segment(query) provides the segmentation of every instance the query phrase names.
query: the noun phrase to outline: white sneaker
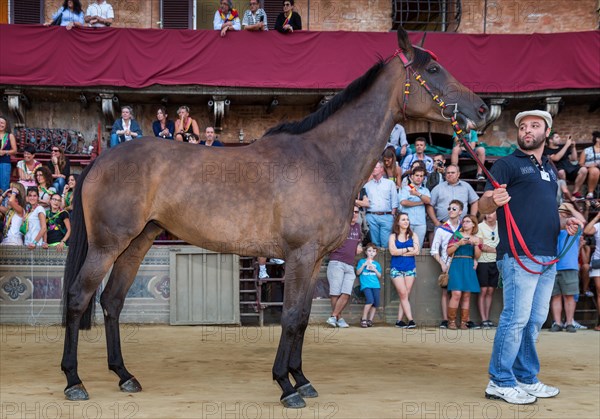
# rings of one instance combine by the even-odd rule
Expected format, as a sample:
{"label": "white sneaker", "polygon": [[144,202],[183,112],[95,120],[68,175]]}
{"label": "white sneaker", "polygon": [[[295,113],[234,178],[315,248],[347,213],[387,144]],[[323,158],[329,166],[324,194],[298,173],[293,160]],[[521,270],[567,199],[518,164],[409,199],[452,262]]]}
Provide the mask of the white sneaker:
{"label": "white sneaker", "polygon": [[337,320],[335,316],[332,316],[328,318],[326,322],[327,324],[333,327],[337,327],[338,325]]}
{"label": "white sneaker", "polygon": [[265,267],[261,267],[259,270],[259,273],[258,278],[261,279],[265,279],[270,278],[267,272]]}
{"label": "white sneaker", "polygon": [[531,395],[519,387],[502,387],[498,386],[490,380],[485,391],[485,397],[488,399],[501,399],[511,404],[530,404],[536,402],[537,398],[535,396]]}
{"label": "white sneaker", "polygon": [[521,383],[517,381],[518,387],[525,391],[529,394],[536,397],[541,398],[549,398],[554,397],[559,394],[560,390],[558,388],[546,385],[541,382],[538,382],[534,384],[527,384]]}
{"label": "white sneaker", "polygon": [[279,265],[285,264],[285,260],[281,259],[273,258],[270,259],[271,262],[276,264]]}
{"label": "white sneaker", "polygon": [[573,320],[573,326],[577,329],[583,330],[587,330],[588,328],[588,327],[583,325],[579,323],[575,320]]}
{"label": "white sneaker", "polygon": [[348,328],[350,327],[347,323],[343,318],[339,318],[341,319],[337,320],[337,326],[341,328]]}

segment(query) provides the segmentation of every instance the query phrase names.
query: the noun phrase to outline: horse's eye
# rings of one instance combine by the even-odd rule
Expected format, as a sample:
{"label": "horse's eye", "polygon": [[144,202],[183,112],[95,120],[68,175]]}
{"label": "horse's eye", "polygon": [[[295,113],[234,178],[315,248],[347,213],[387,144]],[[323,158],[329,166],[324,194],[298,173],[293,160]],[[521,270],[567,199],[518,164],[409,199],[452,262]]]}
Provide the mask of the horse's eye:
{"label": "horse's eye", "polygon": [[431,74],[435,74],[435,73],[439,72],[439,67],[436,65],[434,65],[427,68],[427,72]]}

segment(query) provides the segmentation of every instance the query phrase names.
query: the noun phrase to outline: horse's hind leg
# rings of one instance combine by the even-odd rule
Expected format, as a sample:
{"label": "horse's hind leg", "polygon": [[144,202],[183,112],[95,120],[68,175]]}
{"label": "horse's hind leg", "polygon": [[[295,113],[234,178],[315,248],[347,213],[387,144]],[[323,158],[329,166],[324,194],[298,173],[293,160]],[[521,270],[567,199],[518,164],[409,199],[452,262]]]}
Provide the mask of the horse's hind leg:
{"label": "horse's hind leg", "polygon": [[88,309],[91,299],[113,262],[115,256],[111,253],[90,245],[84,262],[73,284],[68,291],[69,296],[66,308],[65,341],[61,368],[67,379],[67,386],[64,392],[68,400],[87,400],[89,396],[80,379],[77,372],[77,353],[78,341],[81,319],[84,313]]}
{"label": "horse's hind leg", "polygon": [[[314,282],[321,259],[316,257],[316,249],[308,245],[295,251],[286,256],[285,293],[284,304],[281,323],[282,327],[282,332],[277,354],[273,368],[273,377],[279,384],[283,392],[280,400],[284,406],[290,408],[301,408],[307,406],[299,393],[306,389],[306,397],[316,397],[316,392],[310,383],[304,376],[301,369],[301,356],[304,333],[307,327]],[[289,374],[291,372],[297,384],[296,388],[290,383]]]}
{"label": "horse's hind leg", "polygon": [[142,390],[141,385],[125,367],[121,349],[119,322],[119,317],[124,304],[126,295],[134,280],[142,260],[152,245],[155,237],[163,230],[152,222],[147,225],[139,236],[132,241],[128,247],[118,258],[115,263],[109,279],[100,299],[104,315],[108,357],[108,368],[116,373],[120,379],[119,384],[122,391],[129,392],[138,392]]}

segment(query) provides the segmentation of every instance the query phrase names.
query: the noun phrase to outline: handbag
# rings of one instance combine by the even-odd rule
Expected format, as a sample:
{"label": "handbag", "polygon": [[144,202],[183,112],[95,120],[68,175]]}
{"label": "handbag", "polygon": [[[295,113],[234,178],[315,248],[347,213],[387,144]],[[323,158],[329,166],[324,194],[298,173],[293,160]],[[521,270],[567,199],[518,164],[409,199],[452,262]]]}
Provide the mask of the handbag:
{"label": "handbag", "polygon": [[447,287],[449,279],[449,270],[453,259],[454,258],[450,259],[450,262],[447,267],[447,271],[446,272],[442,272],[438,277],[438,285],[443,288]]}
{"label": "handbag", "polygon": [[64,8],[63,8],[57,17],[51,22],[50,26],[60,26],[62,22],[62,13],[64,10]]}

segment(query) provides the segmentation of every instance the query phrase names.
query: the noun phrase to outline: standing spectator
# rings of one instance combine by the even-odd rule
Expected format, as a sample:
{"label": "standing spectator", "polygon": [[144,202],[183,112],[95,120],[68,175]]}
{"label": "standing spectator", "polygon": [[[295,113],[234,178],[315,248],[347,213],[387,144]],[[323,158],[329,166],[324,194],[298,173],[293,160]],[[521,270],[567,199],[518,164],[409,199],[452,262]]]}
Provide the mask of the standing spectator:
{"label": "standing spectator", "polygon": [[107,1],[103,0],[98,0],[89,6],[86,11],[85,22],[94,27],[104,27],[109,26],[113,23],[114,19],[114,12],[112,7]]}
{"label": "standing spectator", "polygon": [[332,311],[331,315],[327,320],[327,324],[333,327],[348,328],[349,326],[346,321],[342,318],[342,312],[348,303],[352,292],[354,281],[356,278],[354,267],[354,260],[356,255],[362,253],[362,248],[361,243],[362,237],[360,225],[357,223],[359,212],[358,207],[354,206],[353,215],[350,224],[350,229],[347,237],[341,246],[330,254],[330,258],[327,270],[327,274],[330,290],[330,295]]}
{"label": "standing spectator", "polygon": [[470,209],[468,213],[472,215],[476,215],[478,211],[478,196],[471,185],[459,179],[460,173],[458,166],[450,164],[446,170],[446,180],[435,187],[431,192],[431,206],[428,210],[428,214],[436,227],[446,220],[448,216],[447,209],[451,200],[456,199],[460,200],[463,204],[463,211],[461,215],[463,218],[467,213],[468,205],[470,205]]}
{"label": "standing spectator", "polygon": [[[503,206],[509,202],[512,215],[532,255],[543,264],[549,262],[556,257],[557,239],[562,225],[572,236],[583,223],[575,218],[560,218],[555,204],[557,175],[553,166],[543,154],[545,139],[550,133],[552,118],[548,112],[536,110],[518,113],[516,118],[518,149],[510,155],[497,160],[490,171],[501,186],[495,189],[489,181],[480,202],[481,213],[486,214],[497,210],[498,215],[500,242],[497,248],[497,260],[503,283],[504,306],[495,336],[489,368],[490,380],[485,392],[487,398],[500,399],[513,404],[531,404],[538,398],[555,397],[560,389],[541,383],[537,377],[540,367],[535,345],[541,326],[547,317],[556,269],[554,265],[542,266],[526,257],[518,243],[513,255],[509,247],[505,210]],[[528,272],[519,265],[514,254],[519,255],[523,264],[534,273]]]}
{"label": "standing spectator", "polygon": [[480,240],[476,235],[478,231],[478,227],[477,218],[473,215],[468,215],[463,218],[461,227],[459,231],[462,235],[453,235],[448,245],[448,255],[452,257],[452,262],[448,272],[448,289],[451,293],[451,297],[448,303],[448,329],[457,329],[456,321],[458,308],[460,303],[461,315],[460,329],[464,330],[468,329],[468,324],[470,320],[470,297],[471,293],[478,293],[480,289],[476,273],[477,261],[481,254],[481,250],[479,246]]}
{"label": "standing spectator", "polygon": [[59,194],[55,194],[51,197],[50,204],[50,208],[46,212],[46,234],[44,248],[55,247],[60,253],[64,249],[65,245],[71,234],[71,229],[69,215],[67,211],[61,210],[61,197]]}
{"label": "standing spectator", "polygon": [[396,124],[393,129],[388,140],[386,147],[393,146],[395,151],[398,164],[401,166],[403,160],[407,155],[412,153],[407,140],[405,131],[404,127],[400,124]]}
{"label": "standing spectator", "polygon": [[[593,292],[589,289],[590,279],[590,269],[591,249],[590,244],[586,237],[584,235],[580,238],[579,249],[579,253],[578,257],[580,273],[581,281],[581,290],[582,294],[588,297],[592,297],[594,296]],[[584,216],[585,220],[588,218]]]}
{"label": "standing spectator", "polygon": [[137,121],[134,119],[133,110],[130,106],[123,106],[121,109],[121,118],[115,121],[112,128],[110,140],[110,148],[116,147],[119,144],[137,138],[141,138],[143,135],[142,130]]}
{"label": "standing spectator", "polygon": [[209,126],[205,130],[205,139],[200,142],[201,145],[210,146],[221,147],[225,146],[220,141],[215,139],[215,134],[214,127]]}
{"label": "standing spectator", "polygon": [[53,183],[52,184],[57,193],[62,194],[63,188],[65,187],[67,178],[70,176],[70,160],[65,156],[64,151],[60,146],[51,146],[51,158],[48,163],[48,167],[52,176]]}
{"label": "standing spectator", "polygon": [[402,165],[402,171],[407,172],[415,160],[420,160],[424,162],[426,167],[427,173],[431,173],[433,170],[433,159],[425,154],[426,146],[426,139],[423,137],[418,137],[415,141],[415,153],[408,156],[403,160]]}
{"label": "standing spectator", "polygon": [[45,209],[39,202],[39,196],[37,188],[29,188],[27,191],[27,198],[29,205],[29,209],[24,220],[26,233],[24,239],[24,245],[31,249],[40,246],[40,247],[44,245],[44,239],[46,232],[46,222]]}
{"label": "standing spectator", "polygon": [[419,248],[422,248],[427,228],[426,223],[426,207],[430,202],[430,191],[422,184],[425,176],[425,168],[419,167],[414,169],[409,177],[409,181],[407,186],[402,188],[399,192],[399,202],[403,212],[407,213],[410,220],[411,229],[415,232],[419,240]]}
{"label": "standing spectator", "polygon": [[364,187],[369,200],[369,206],[366,217],[371,236],[371,240],[377,247],[384,247],[387,245],[392,229],[395,214],[398,207],[398,196],[395,183],[388,179],[383,178],[383,162],[379,159],[374,168],[372,174],[372,178]]}
{"label": "standing spectator", "polygon": [[[452,200],[447,209],[449,216],[448,220],[443,224],[436,228],[430,251],[431,255],[439,264],[442,272],[447,273],[451,260],[447,252],[448,244],[455,233],[460,227],[461,214],[463,209],[463,205],[461,201],[457,200]],[[448,328],[448,317],[447,313],[448,303],[448,292],[447,287],[442,287],[441,302],[442,320],[439,328],[444,329]]]}
{"label": "standing spectator", "polygon": [[[434,166],[432,172],[427,175],[425,183],[425,187],[431,192],[433,188],[445,180],[445,158],[443,154],[436,154],[433,158]],[[433,241],[435,226],[429,215],[430,208],[429,210],[430,205],[427,205],[425,208],[428,215],[426,221],[427,219],[427,233],[430,245]]]}
{"label": "standing spectator", "polygon": [[82,10],[82,6],[79,0],[65,0],[62,6],[51,18],[49,22],[44,23],[44,26],[50,26],[54,20],[61,16],[61,21],[60,26],[66,27],[67,31],[71,29],[75,26],[80,27],[84,27],[85,21],[84,14]]}
{"label": "standing spectator", "polygon": [[382,157],[382,159],[384,166],[384,173],[383,177],[390,180],[394,181],[396,185],[397,189],[400,188],[401,182],[401,171],[396,161],[395,152],[392,147],[389,147],[384,150]]}
{"label": "standing spectator", "polygon": [[25,215],[25,195],[23,186],[19,183],[11,183],[9,188],[4,192],[3,197],[9,197],[6,206],[0,206],[0,211],[4,216],[3,240],[0,244],[3,245],[14,245],[19,246],[23,245],[23,236],[20,231],[21,226]]}
{"label": "standing spectator", "polygon": [[[575,296],[579,296],[579,246],[572,243],[573,244],[559,260],[556,265],[556,274],[551,301],[551,309],[553,320],[550,330],[552,332],[557,332],[563,330],[572,333],[576,333],[577,329],[574,323],[574,317],[576,305]],[[584,224],[586,219],[570,204],[564,203],[559,208],[559,216],[566,218],[573,216],[577,218]],[[568,235],[564,229],[559,232],[557,254],[562,254],[566,247]],[[561,320],[564,305],[565,323]]]}
{"label": "standing spectator", "polygon": [[152,126],[155,137],[172,140],[175,130],[175,126],[173,121],[168,118],[167,109],[163,106],[159,106],[157,110],[156,116],[157,120],[153,122]]}
{"label": "standing spectator", "polygon": [[225,36],[227,31],[231,30],[235,30],[237,31],[241,30],[240,18],[237,10],[233,8],[233,4],[232,0],[221,0],[219,9],[215,13],[213,23],[214,30],[220,30],[221,37]]}
{"label": "standing spectator", "polygon": [[[586,226],[584,230],[584,235],[593,235],[595,239],[596,244],[594,253],[592,255],[591,260],[600,259],[600,211],[595,216]],[[594,282],[595,287],[596,291],[596,305],[598,312],[598,316],[600,319],[600,269],[596,268],[590,268],[589,275]],[[600,331],[600,322],[593,330]]]}
{"label": "standing spectator", "polygon": [[298,13],[294,11],[294,0],[283,0],[283,12],[278,15],[274,28],[281,33],[291,33],[295,30],[302,30],[302,22],[301,17]]}
{"label": "standing spectator", "polygon": [[242,21],[242,29],[250,31],[268,31],[268,27],[267,18],[266,12],[260,7],[259,0],[250,0],[249,5],[249,9],[245,11]]}
{"label": "standing spectator", "polygon": [[71,174],[68,179],[68,181],[63,190],[62,199],[62,208],[70,213],[72,211],[73,195],[76,186],[78,175],[76,174]]}
{"label": "standing spectator", "polygon": [[8,121],[4,116],[0,115],[0,193],[8,190],[10,186],[11,166],[10,156],[17,153],[17,146],[15,137],[10,131],[10,126]]}
{"label": "standing spectator", "polygon": [[578,160],[576,148],[576,144],[572,139],[571,135],[567,136],[566,141],[562,144],[560,135],[553,131],[547,140],[547,144],[544,150],[544,154],[548,156],[554,163],[558,171],[559,178],[565,180],[574,181],[574,185],[572,193],[573,197],[578,198],[582,198],[580,191],[586,179],[588,172],[587,167],[583,167],[578,164],[572,164]]}
{"label": "standing spectator", "polygon": [[480,245],[481,255],[478,260],[476,272],[481,290],[478,297],[478,307],[481,319],[481,327],[488,329],[495,326],[493,322],[489,319],[493,298],[494,291],[498,288],[499,278],[499,273],[496,262],[496,248],[499,242],[497,216],[496,211],[483,216],[483,222],[479,223],[477,235],[481,239]]}
{"label": "standing spectator", "polygon": [[592,134],[592,139],[593,145],[584,149],[579,156],[579,165],[588,169],[587,184],[587,193],[586,198],[590,199],[594,198],[594,192],[598,184],[600,177],[600,131],[594,131]]}
{"label": "standing spectator", "polygon": [[[458,166],[459,158],[471,158],[471,155],[467,151],[461,140],[454,133],[453,137],[454,143],[451,156],[451,164]],[[467,134],[470,147],[474,150],[477,156],[482,163],[485,163],[485,148],[479,145],[477,130],[469,130],[471,131]],[[477,172],[476,176],[478,180],[485,180],[485,176],[483,174],[483,169],[477,164]]]}
{"label": "standing spectator", "polygon": [[190,108],[184,105],[179,107],[177,112],[178,118],[175,123],[175,133],[174,139],[177,141],[183,141],[188,142],[188,138],[190,133],[196,134],[199,139],[200,135],[199,127],[195,119],[190,117]]}
{"label": "standing spectator", "polygon": [[36,185],[34,173],[37,168],[42,166],[42,163],[34,159],[36,150],[32,145],[27,145],[24,149],[23,155],[23,159],[17,163],[17,167],[19,175],[19,182],[26,188],[38,186]]}
{"label": "standing spectator", "polygon": [[[56,191],[52,186],[52,178],[50,170],[46,167],[41,166],[35,170],[36,188],[38,191],[37,198],[36,202],[37,202],[44,208],[48,208],[50,205],[50,198]],[[29,196],[29,190],[32,188],[28,188],[28,198]]]}
{"label": "standing spectator", "polygon": [[380,280],[382,276],[382,269],[379,263],[373,259],[377,256],[377,247],[372,243],[367,243],[365,252],[366,258],[362,259],[358,262],[356,271],[359,276],[360,284],[360,290],[364,293],[366,301],[360,323],[362,328],[372,327],[375,314],[377,309],[380,305]]}
{"label": "standing spectator", "polygon": [[[416,275],[416,261],[415,256],[420,255],[419,238],[410,228],[410,222],[408,214],[400,212],[396,217],[394,221],[393,232],[389,238],[389,250],[392,256],[390,263],[390,276],[398,294],[400,300],[396,327],[403,328],[415,328],[416,324],[413,318],[409,297]],[[407,324],[403,320],[404,314],[409,322]]]}

